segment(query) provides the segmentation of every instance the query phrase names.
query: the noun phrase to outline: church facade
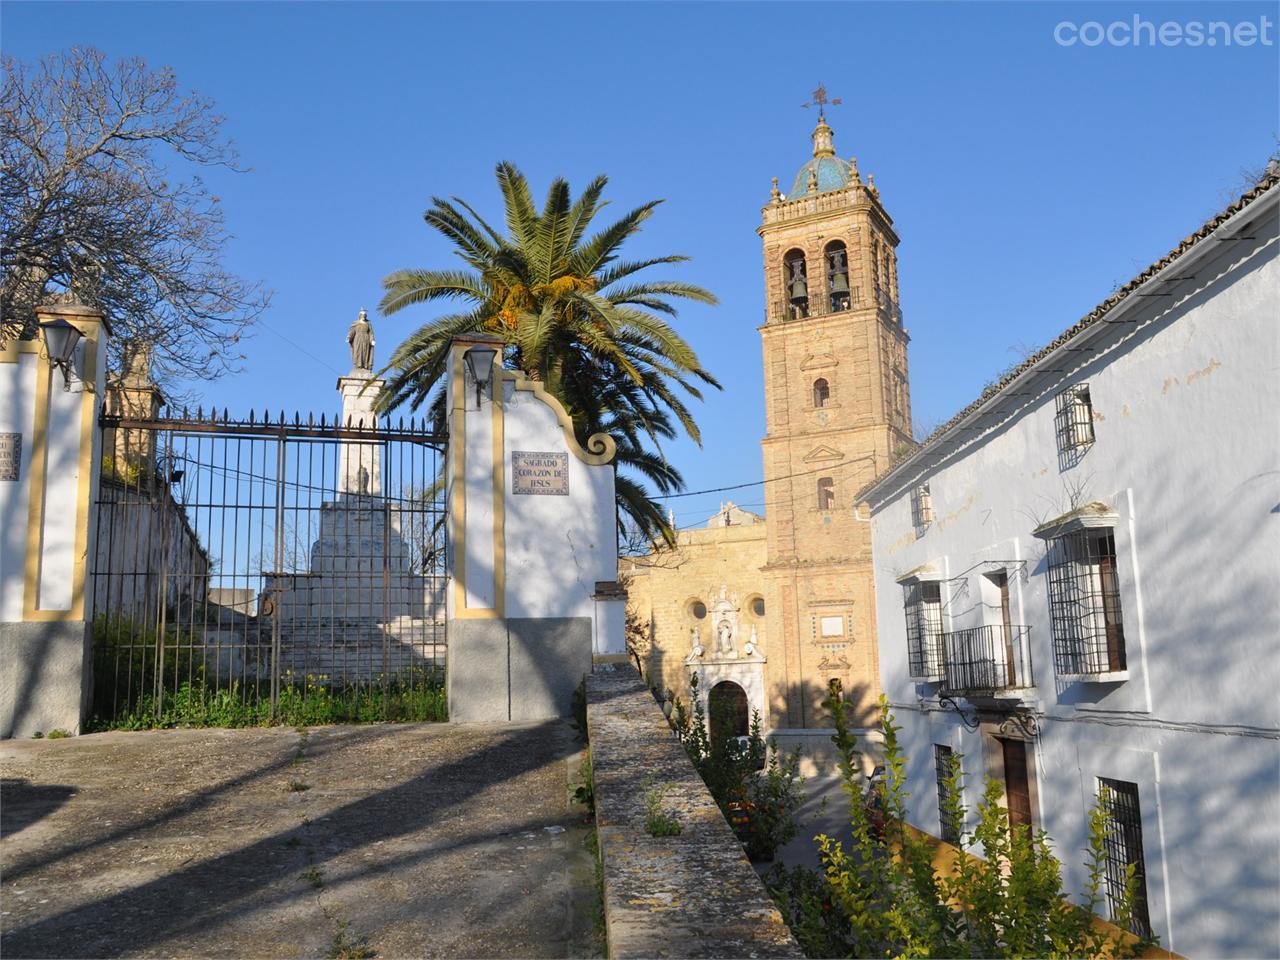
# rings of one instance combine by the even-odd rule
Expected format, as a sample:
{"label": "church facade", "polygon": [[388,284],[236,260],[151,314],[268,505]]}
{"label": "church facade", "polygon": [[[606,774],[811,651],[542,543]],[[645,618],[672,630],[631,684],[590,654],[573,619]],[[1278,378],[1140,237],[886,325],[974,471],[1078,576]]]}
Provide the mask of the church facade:
{"label": "church facade", "polygon": [[766,305],[762,336],[766,421],[762,445],[766,510],[763,518],[726,504],[702,529],[680,531],[675,548],[623,560],[633,647],[647,668],[651,685],[688,701],[690,676],[699,674],[700,696],[724,696],[744,714],[758,712],[762,725],[781,742],[809,743],[819,753],[827,744],[829,720],[821,705],[829,680],[839,679],[865,727],[873,723],[880,690],[869,523],[855,510],[855,493],[912,447],[905,331],[898,299],[897,233],[871,176],[864,179],[855,160],[836,156],[832,127],[821,116],[813,133],[812,157],[799,169],[789,193],[781,193],[776,179],[760,225]]}

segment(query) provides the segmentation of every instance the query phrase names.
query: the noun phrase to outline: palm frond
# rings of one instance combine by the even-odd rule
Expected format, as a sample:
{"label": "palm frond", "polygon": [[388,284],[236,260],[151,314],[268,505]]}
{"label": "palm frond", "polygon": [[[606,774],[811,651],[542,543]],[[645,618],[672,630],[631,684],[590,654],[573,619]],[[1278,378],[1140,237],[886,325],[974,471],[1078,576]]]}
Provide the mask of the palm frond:
{"label": "palm frond", "polygon": [[699,285],[666,280],[627,280],[647,268],[687,262],[683,254],[628,261],[618,259],[623,242],[640,230],[661,201],[643,204],[591,233],[593,221],[608,202],[602,199],[607,177],[595,177],[575,200],[563,177],[552,181],[540,212],[534,205],[527,179],[512,163],[497,164],[496,176],[504,205],[506,236],[499,232],[462,199],[433,197],[423,219],[451,242],[469,270],[400,270],[384,278],[383,313],[390,314],[411,305],[445,299],[460,300],[472,308],[424,323],[398,346],[381,372],[387,382],[377,401],[379,411],[426,405],[433,417],[443,417],[450,344],[460,334],[481,331],[499,334],[507,344],[503,359],[539,380],[565,406],[580,442],[597,432],[608,432],[617,442],[615,479],[620,523],[627,521],[647,536],[673,540],[674,535],[648,487],[664,494],[682,490],[684,479],[666,457],[662,446],[682,433],[700,444],[702,438],[687,401],[701,399],[701,386],[720,387],[670,321],[678,315],[674,300],[716,304],[717,298]]}

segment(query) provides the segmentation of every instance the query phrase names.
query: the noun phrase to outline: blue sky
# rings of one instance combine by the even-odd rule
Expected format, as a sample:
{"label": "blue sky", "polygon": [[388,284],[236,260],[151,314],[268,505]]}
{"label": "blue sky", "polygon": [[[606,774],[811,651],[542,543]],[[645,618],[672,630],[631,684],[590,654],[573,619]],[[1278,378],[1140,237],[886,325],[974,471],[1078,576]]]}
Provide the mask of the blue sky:
{"label": "blue sky", "polygon": [[[2,49],[23,60],[78,43],[172,67],[182,83],[215,100],[252,173],[210,175],[234,237],[225,254],[230,267],[276,291],[243,373],[205,388],[208,400],[233,409],[333,410],[335,375],[350,366],[342,336],[360,306],[376,307],[382,276],[401,266],[449,266],[450,250],[420,220],[431,194],[459,195],[489,214],[500,208],[492,167],[506,158],[524,169],[539,195],[557,173],[580,185],[603,171],[617,211],[658,196],[667,200],[632,247],[635,255],[682,252],[695,258],[668,275],[706,285],[723,300],[719,308],[689,307],[677,323],[726,387],[699,406],[705,446],[677,442],[668,451],[694,490],[759,480],[763,414],[759,326],[764,312],[758,223],[774,175],[785,189],[809,153],[814,114],[799,107],[820,81],[845,102],[829,112],[838,152],[872,173],[900,234],[900,279],[916,419],[938,424],[968,402],[1025,347],[1044,344],[1224,205],[1240,186],[1242,168],[1259,166],[1277,146],[1280,64],[1276,3],[661,4],[7,3],[0,14]],[[1061,47],[1053,39],[1057,23],[1131,21],[1135,13],[1151,22],[1271,20],[1270,46]],[[379,358],[432,313],[419,308],[375,320]],[[713,513],[723,494],[672,501],[682,526]],[[761,504],[760,486],[731,494],[741,505]]]}

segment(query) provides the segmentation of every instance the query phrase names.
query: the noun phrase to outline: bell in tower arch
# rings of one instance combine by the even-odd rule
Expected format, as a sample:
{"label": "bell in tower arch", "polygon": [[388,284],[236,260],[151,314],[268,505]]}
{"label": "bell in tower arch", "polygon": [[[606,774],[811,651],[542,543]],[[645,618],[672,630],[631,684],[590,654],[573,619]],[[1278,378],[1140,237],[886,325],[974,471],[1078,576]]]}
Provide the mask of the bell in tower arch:
{"label": "bell in tower arch", "polygon": [[846,253],[844,245],[837,242],[828,247],[827,253],[829,288],[832,313],[848,309],[850,302],[850,291]]}
{"label": "bell in tower arch", "polygon": [[788,281],[789,299],[793,317],[802,318],[808,316],[809,306],[809,296],[807,282],[805,262],[801,253],[793,256],[789,256],[786,263],[790,276]]}

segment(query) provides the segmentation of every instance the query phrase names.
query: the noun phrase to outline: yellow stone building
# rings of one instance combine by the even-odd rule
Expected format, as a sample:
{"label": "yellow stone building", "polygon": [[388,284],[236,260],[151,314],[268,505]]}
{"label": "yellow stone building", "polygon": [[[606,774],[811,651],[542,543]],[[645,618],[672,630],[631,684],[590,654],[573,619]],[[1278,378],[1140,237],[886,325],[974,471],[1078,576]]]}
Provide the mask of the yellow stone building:
{"label": "yellow stone building", "polygon": [[813,732],[830,725],[821,704],[829,679],[840,678],[864,725],[874,721],[879,687],[869,522],[855,510],[854,495],[912,444],[906,349],[908,340],[898,303],[897,235],[871,175],[863,179],[855,159],[836,156],[831,128],[822,116],[813,133],[812,158],[798,171],[789,194],[780,193],[776,178],[761,226],[766,306],[762,335],[766,422],[763,450],[766,510],[763,518],[727,504],[701,529],[681,530],[676,548],[622,561],[633,646],[646,664],[651,684],[688,700],[690,674],[699,673],[702,694],[733,701],[742,717],[757,709],[765,728],[783,741],[819,743]]}

